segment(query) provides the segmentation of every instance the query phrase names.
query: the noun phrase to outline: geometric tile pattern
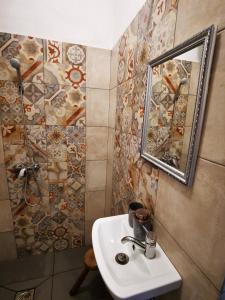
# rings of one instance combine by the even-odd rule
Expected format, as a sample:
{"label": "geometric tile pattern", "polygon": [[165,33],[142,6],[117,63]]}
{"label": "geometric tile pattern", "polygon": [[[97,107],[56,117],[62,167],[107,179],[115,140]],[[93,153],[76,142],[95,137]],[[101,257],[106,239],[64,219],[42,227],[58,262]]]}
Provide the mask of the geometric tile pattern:
{"label": "geometric tile pattern", "polygon": [[[144,112],[144,106],[146,86],[146,72],[149,61],[173,47],[177,8],[177,1],[156,0],[156,1],[147,0],[138,15],[122,36],[119,42],[118,58],[117,87],[117,100],[114,151],[113,171],[112,213],[118,214],[127,212],[128,203],[133,200],[138,200],[144,203],[154,214],[157,191],[158,175],[158,170],[140,157],[141,136]],[[169,90],[169,95],[167,96],[163,93],[160,76],[153,78],[154,89],[154,93],[152,101],[154,109],[150,110],[150,117],[153,126],[149,132],[149,137],[156,141],[148,146],[156,148],[152,149],[156,151],[158,147],[162,147],[164,140],[168,133],[167,127],[176,125],[172,121],[174,106],[173,101],[174,91]],[[175,88],[178,80],[173,79]],[[179,69],[184,78],[183,69]],[[180,110],[178,109],[176,114],[180,116]],[[157,69],[155,73],[157,76]]]}
{"label": "geometric tile pattern", "polygon": [[[178,162],[181,160],[184,135],[184,130],[186,118],[190,80],[192,68],[192,63],[188,61],[174,59],[166,62],[154,68],[153,75],[153,86],[152,88],[153,96],[151,100],[151,105],[148,134],[147,150],[153,155],[161,159],[165,154],[176,157]],[[180,86],[179,85],[183,78],[186,78],[186,82]]]}
{"label": "geometric tile pattern", "polygon": [[[85,190],[85,161],[86,145],[85,141],[86,129],[86,88],[86,47],[78,45],[5,33],[0,33],[0,126],[3,142],[8,184],[18,256],[38,254],[80,246],[84,243],[84,212]],[[30,203],[39,205],[33,206],[28,206],[21,195],[23,181],[17,178],[13,167],[18,163],[27,162],[29,158],[40,164],[40,169],[37,177],[42,195],[41,200],[35,179],[30,177],[27,188],[27,196]],[[21,65],[21,71],[24,82],[24,95],[22,100],[19,94],[16,73],[8,61],[13,57],[19,58]]]}

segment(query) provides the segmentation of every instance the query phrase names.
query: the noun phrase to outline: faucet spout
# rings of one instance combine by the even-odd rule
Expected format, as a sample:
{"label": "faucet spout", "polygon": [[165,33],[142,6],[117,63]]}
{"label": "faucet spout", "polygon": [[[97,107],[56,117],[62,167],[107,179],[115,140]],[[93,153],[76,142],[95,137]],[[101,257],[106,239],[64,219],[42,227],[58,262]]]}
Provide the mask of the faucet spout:
{"label": "faucet spout", "polygon": [[126,236],[122,238],[121,241],[123,244],[129,242],[133,243],[144,249],[146,248],[145,244],[140,241],[137,239],[131,236]]}

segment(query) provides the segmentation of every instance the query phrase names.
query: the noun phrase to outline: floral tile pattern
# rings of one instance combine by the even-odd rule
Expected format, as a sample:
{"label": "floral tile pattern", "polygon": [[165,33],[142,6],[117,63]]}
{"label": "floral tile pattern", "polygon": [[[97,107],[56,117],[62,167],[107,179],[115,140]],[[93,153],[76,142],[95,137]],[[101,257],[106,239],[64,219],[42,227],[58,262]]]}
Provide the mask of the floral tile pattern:
{"label": "floral tile pattern", "polygon": [[3,140],[3,144],[14,145],[24,145],[25,141],[24,132],[24,125],[2,125],[1,127],[1,131]]}
{"label": "floral tile pattern", "polygon": [[23,122],[23,108],[22,101],[19,95],[18,90],[18,84],[10,81],[5,81],[1,80],[0,83],[0,120],[1,124],[11,125],[22,124]]}
{"label": "floral tile pattern", "polygon": [[120,84],[125,81],[131,78],[135,75],[134,62],[134,58],[137,41],[138,19],[139,18],[135,18],[131,24],[121,38],[119,44],[119,50],[118,75],[117,73],[118,84]]}
{"label": "floral tile pattern", "polygon": [[1,38],[0,49],[0,63],[1,69],[0,76],[0,80],[8,80],[17,81],[17,77],[15,69],[12,68],[9,62],[12,57],[19,59],[21,63],[21,70],[22,76],[24,81],[32,82],[36,82],[40,83],[43,82],[43,41],[40,39],[32,37],[5,33],[0,33]]}
{"label": "floral tile pattern", "polygon": [[66,128],[67,132],[66,131],[67,139],[67,157],[69,161],[76,161],[81,162],[84,158],[85,160],[86,150],[85,131],[85,127],[69,126]]}
{"label": "floral tile pattern", "polygon": [[46,60],[47,62],[58,63],[62,63],[62,42],[55,41],[51,40],[47,40],[45,41],[46,53],[47,57]]}
{"label": "floral tile pattern", "polygon": [[[140,158],[140,147],[142,126],[143,122],[146,85],[147,76],[146,75],[147,66],[148,62],[173,47],[176,20],[177,6],[178,1],[168,0],[147,0],[138,15],[138,28],[135,35],[135,43],[139,46],[134,48],[134,66],[132,72],[133,76],[129,77],[127,70],[127,61],[126,51],[129,47],[129,33],[132,27],[128,28],[120,40],[119,53],[119,64],[117,76],[118,87],[116,115],[113,173],[113,179],[112,212],[116,214],[127,212],[128,204],[132,200],[140,201],[154,214],[156,203],[158,179],[158,170]],[[172,70],[170,64],[163,66],[162,70],[155,69],[153,79],[154,91],[152,99],[152,106],[150,112],[150,117],[152,126],[149,131],[149,138],[151,142],[148,145],[152,152],[157,152],[160,148],[164,147],[164,143],[168,136],[171,127],[173,127],[174,136],[172,140],[171,151],[175,152],[179,149],[180,137],[182,133],[181,119],[184,114],[185,108],[184,101],[174,103],[174,96],[180,82],[180,79],[184,77],[188,79],[186,86],[181,86],[181,92],[184,99],[189,83],[189,79],[190,67],[177,60],[177,64]],[[177,76],[177,69],[180,75]],[[162,79],[164,78],[169,79],[168,81]],[[132,80],[126,80],[132,77]]]}
{"label": "floral tile pattern", "polygon": [[26,131],[27,145],[30,147],[28,147],[31,152],[31,154],[30,152],[31,157],[35,157],[35,161],[38,162],[47,162],[46,135],[46,130],[44,125],[27,125],[26,127]]}
{"label": "floral tile pattern", "polygon": [[139,14],[138,29],[137,39],[138,45],[136,49],[135,58],[135,68],[137,73],[142,72],[146,72],[148,62],[153,59],[165,52],[173,47],[175,31],[177,8],[178,0],[147,0],[145,4]]}
{"label": "floral tile pattern", "polygon": [[45,123],[48,125],[68,125],[85,126],[85,101],[86,97],[84,88],[80,89],[76,89],[70,86],[49,85],[46,90],[45,103],[45,110],[47,118]]}
{"label": "floral tile pattern", "polygon": [[45,122],[44,101],[45,90],[45,86],[43,84],[33,83],[25,83],[24,87],[23,106],[24,104],[25,123],[27,124],[31,124],[35,125],[40,124],[44,124]]}
{"label": "floral tile pattern", "polygon": [[60,126],[47,126],[47,146],[48,160],[51,161],[67,161],[67,155],[66,136],[66,130],[64,127]]}
{"label": "floral tile pattern", "polygon": [[82,66],[85,71],[86,63],[86,47],[85,47],[81,45],[76,45],[69,43],[63,43],[63,63],[65,64],[69,64],[73,65]]}
{"label": "floral tile pattern", "polygon": [[[5,168],[7,173],[7,178],[18,256],[42,254],[54,250],[58,251],[71,247],[78,247],[84,244],[84,225],[85,181],[86,129],[86,91],[85,87],[86,77],[86,47],[78,45],[5,33],[0,33],[0,133],[3,139]],[[27,184],[26,202],[23,194],[24,180],[18,178],[15,165],[19,163],[29,164],[39,162],[40,168],[35,177],[29,176]],[[23,99],[19,96],[16,70],[9,65],[12,57],[19,59],[21,64],[21,71],[24,82],[24,92]]]}

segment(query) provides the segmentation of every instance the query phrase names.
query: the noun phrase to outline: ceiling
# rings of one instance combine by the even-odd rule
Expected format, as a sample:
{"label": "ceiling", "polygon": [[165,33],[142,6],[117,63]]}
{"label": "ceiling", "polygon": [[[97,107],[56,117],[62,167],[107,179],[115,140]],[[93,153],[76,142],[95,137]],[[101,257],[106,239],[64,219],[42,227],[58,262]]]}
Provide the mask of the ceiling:
{"label": "ceiling", "polygon": [[14,33],[61,41],[76,43],[99,48],[111,49],[143,5],[146,0],[55,0],[40,0],[36,1],[28,0],[1,0],[0,21],[0,31],[5,32]]}

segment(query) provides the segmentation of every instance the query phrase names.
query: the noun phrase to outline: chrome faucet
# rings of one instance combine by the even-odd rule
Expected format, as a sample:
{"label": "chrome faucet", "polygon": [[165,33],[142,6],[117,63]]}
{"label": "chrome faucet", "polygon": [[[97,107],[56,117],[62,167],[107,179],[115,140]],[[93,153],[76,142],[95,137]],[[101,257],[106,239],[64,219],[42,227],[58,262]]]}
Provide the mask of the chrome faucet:
{"label": "chrome faucet", "polygon": [[155,256],[156,250],[155,252],[156,244],[156,238],[154,233],[152,232],[148,232],[147,234],[146,232],[145,244],[140,241],[137,239],[131,236],[126,236],[121,239],[121,241],[123,244],[129,242],[130,242],[137,245],[143,249],[145,250],[144,253],[145,256],[150,259],[154,258]]}

